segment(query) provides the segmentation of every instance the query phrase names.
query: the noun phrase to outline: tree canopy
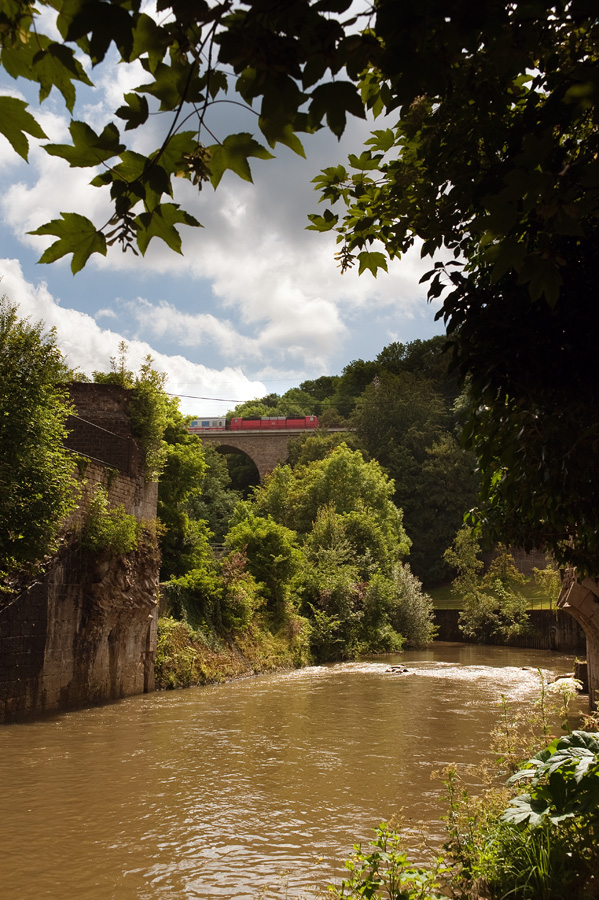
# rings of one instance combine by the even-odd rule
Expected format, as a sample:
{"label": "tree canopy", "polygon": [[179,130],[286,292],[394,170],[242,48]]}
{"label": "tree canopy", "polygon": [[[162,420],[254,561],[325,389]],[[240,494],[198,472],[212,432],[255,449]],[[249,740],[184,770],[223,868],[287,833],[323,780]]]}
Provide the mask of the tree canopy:
{"label": "tree canopy", "polygon": [[[143,254],[154,236],[181,252],[180,225],[199,226],[196,216],[173,201],[173,178],[184,178],[201,189],[206,181],[216,188],[227,169],[251,182],[250,158],[271,159],[270,149],[281,143],[304,155],[299,134],[313,132],[325,122],[337,136],[343,132],[348,112],[364,118],[364,109],[356,82],[368,59],[368,49],[379,50],[375,35],[360,35],[356,17],[348,15],[351,0],[296,0],[281,5],[258,0],[242,6],[231,1],[186,3],[179,0],[157,0],[156,15],[150,15],[140,0],[72,0],[68,4],[45,0],[35,5],[16,1],[5,3],[0,14],[0,65],[9,77],[26,79],[39,86],[39,100],[44,101],[54,88],[61,93],[71,117],[69,144],[45,143],[47,153],[64,159],[73,167],[89,168],[94,186],[108,190],[114,211],[106,223],[95,224],[79,211],[61,213],[61,218],[42,225],[33,233],[57,237],[40,259],[46,263],[72,253],[72,272],[82,269],[92,253],[105,254],[112,243]],[[75,118],[77,91],[93,84],[87,72],[108,59],[142,69],[142,83],[125,95],[112,120],[98,133],[86,121]],[[23,100],[0,96],[0,129],[20,156],[27,159],[30,140],[47,138],[41,126]],[[235,91],[230,100],[253,111],[260,140],[251,133],[215,134],[209,115],[214,104],[229,100],[227,90]],[[152,134],[154,114],[164,114],[161,144],[147,154],[140,152],[140,135]],[[60,39],[54,39],[53,16]]]}
{"label": "tree canopy", "polygon": [[[440,298],[457,372],[469,383],[469,409],[465,408],[464,439],[478,455],[484,504],[478,515],[489,537],[527,548],[545,546],[564,564],[575,563],[582,571],[599,572],[599,529],[596,466],[599,432],[599,406],[592,363],[598,312],[593,296],[599,208],[597,103],[599,44],[599,25],[593,3],[566,0],[558,3],[430,3],[420,13],[379,3],[376,27],[385,47],[378,77],[372,77],[386,108],[402,107],[396,126],[375,131],[362,154],[349,158],[349,167],[330,167],[317,180],[323,198],[346,209],[312,217],[315,229],[338,231],[341,265],[380,268],[419,241],[425,257],[443,253],[428,272],[429,298]],[[376,256],[362,257],[373,246]]]}
{"label": "tree canopy", "polygon": [[411,542],[403,527],[402,512],[392,503],[393,485],[376,461],[365,461],[361,453],[342,444],[331,449],[326,456],[291,466],[277,466],[251,500],[240,503],[234,514],[233,525],[224,543],[229,547],[246,553],[249,572],[266,588],[267,606],[280,614],[296,605],[309,624],[310,646],[316,660],[348,658],[362,652],[390,651],[400,649],[404,641],[420,646],[432,640],[431,601],[403,561]]}
{"label": "tree canopy", "polygon": [[67,434],[66,421],[71,409],[64,383],[70,373],[57,346],[54,331],[45,332],[42,323],[34,324],[18,318],[17,308],[2,297],[0,301],[0,579],[13,574],[22,567],[33,565],[53,550],[64,518],[76,506],[77,494],[73,472],[75,463],[73,455],[62,443]]}
{"label": "tree canopy", "polygon": [[[413,572],[428,586],[443,581],[449,573],[443,555],[463,521],[464,514],[476,503],[477,481],[474,475],[475,458],[459,446],[451,407],[429,379],[405,369],[396,374],[381,368],[381,374],[369,385],[357,401],[352,420],[362,447],[383,466],[395,483],[394,501],[403,511],[405,528],[412,542],[410,561]],[[431,341],[430,355],[435,358],[436,341]],[[388,356],[386,349],[378,356]],[[418,342],[418,349],[422,350],[422,342]],[[445,378],[450,388],[452,380]]]}

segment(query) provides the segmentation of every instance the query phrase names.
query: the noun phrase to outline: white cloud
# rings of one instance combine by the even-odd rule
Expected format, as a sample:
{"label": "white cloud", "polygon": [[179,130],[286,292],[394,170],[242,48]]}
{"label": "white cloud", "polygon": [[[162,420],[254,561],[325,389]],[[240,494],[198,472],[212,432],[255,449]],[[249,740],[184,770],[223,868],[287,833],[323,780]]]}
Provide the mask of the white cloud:
{"label": "white cloud", "polygon": [[[353,119],[341,143],[325,132],[304,139],[309,159],[303,160],[284,148],[276,148],[277,160],[253,161],[254,185],[247,184],[228,172],[216,193],[208,185],[201,191],[177,178],[174,197],[202,221],[204,229],[182,228],[184,257],[175,254],[155,238],[143,259],[111,247],[105,259],[96,254],[88,263],[88,270],[97,272],[98,294],[72,302],[90,311],[100,309],[95,318],[114,319],[141,345],[169,343],[194,356],[209,348],[226,362],[232,360],[260,372],[299,373],[301,378],[314,376],[310,373],[339,370],[344,347],[355,340],[355,322],[381,347],[396,334],[401,341],[420,334],[417,328],[431,318],[419,280],[431,263],[420,261],[417,250],[390,266],[390,273],[375,280],[368,273],[358,278],[356,268],[341,276],[334,259],[335,237],[306,231],[307,213],[320,209],[310,182],[322,167],[343,161],[348,151],[358,149],[370,126]],[[55,239],[26,234],[64,211],[80,211],[99,224],[107,221],[112,211],[106,193],[89,186],[94,169],[71,169],[65,161],[47,155],[39,146],[32,146],[30,167],[15,161],[14,176],[0,192],[0,214],[17,239],[39,254]],[[106,66],[92,73],[98,89],[93,93],[82,90],[82,111],[96,129],[102,128],[110,111],[120,104],[122,94],[147,79],[140,67]],[[216,134],[255,129],[254,120],[234,106],[218,105],[212,112]],[[59,97],[38,115],[52,142],[65,141],[68,121]],[[119,299],[101,294],[103,273],[118,273],[144,281]],[[147,152],[159,144],[168,117],[152,116],[145,137],[134,137],[136,148]],[[177,298],[177,288],[184,281],[188,300],[184,306]],[[189,283],[197,284],[197,305],[193,308]],[[68,257],[52,265],[63,272],[71,262]],[[99,353],[108,338],[97,337]],[[73,297],[79,288],[73,280]]]}
{"label": "white cloud", "polygon": [[[26,281],[18,260],[0,259],[1,288],[11,301],[19,304],[19,315],[34,322],[43,321],[48,328],[56,327],[58,343],[69,365],[88,374],[95,370],[106,371],[109,367],[109,358],[117,354],[122,335],[113,331],[101,328],[91,316],[62,306],[53,298],[44,282],[36,286]],[[233,405],[232,401],[240,401],[267,393],[263,383],[249,380],[239,367],[226,367],[219,371],[193,362],[180,355],[171,356],[157,352],[146,341],[128,341],[128,361],[134,370],[138,368],[148,354],[153,356],[155,369],[168,374],[167,390],[180,394],[191,394],[204,398],[221,397],[225,402],[198,401],[190,399],[182,400],[181,407],[184,412],[200,412],[213,415]]]}
{"label": "white cloud", "polygon": [[139,297],[132,301],[128,301],[123,304],[136,320],[139,326],[150,332],[154,337],[177,341],[181,346],[200,347],[208,340],[214,343],[224,355],[238,354],[242,357],[255,356],[259,351],[256,340],[241,335],[234,327],[230,321],[222,320],[211,314],[190,314],[179,311],[175,306],[163,300],[155,305],[146,299]]}

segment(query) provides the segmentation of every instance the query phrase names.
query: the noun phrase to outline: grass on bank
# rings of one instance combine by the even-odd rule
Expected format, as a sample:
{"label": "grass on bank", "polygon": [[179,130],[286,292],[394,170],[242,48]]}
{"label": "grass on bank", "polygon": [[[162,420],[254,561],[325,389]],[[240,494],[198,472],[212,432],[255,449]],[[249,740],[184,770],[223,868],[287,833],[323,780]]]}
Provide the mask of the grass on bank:
{"label": "grass on bank", "polygon": [[161,617],[158,623],[157,648],[155,662],[156,688],[161,689],[172,689],[220,682],[282,668],[295,668],[306,663],[307,642],[299,624],[292,620],[275,632],[251,622],[246,629],[227,640],[211,631],[192,628],[188,623],[169,617]]}

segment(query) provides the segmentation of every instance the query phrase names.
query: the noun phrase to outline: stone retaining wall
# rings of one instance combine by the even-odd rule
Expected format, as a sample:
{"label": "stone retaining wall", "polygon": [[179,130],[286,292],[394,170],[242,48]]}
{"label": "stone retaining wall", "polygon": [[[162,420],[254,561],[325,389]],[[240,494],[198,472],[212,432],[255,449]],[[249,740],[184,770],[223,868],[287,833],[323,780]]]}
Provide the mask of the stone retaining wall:
{"label": "stone retaining wall", "polygon": [[[88,454],[73,463],[79,486],[78,507],[66,522],[60,551],[45,563],[39,576],[21,585],[11,594],[0,594],[0,722],[16,721],[154,690],[159,558],[155,540],[149,536],[134,553],[121,557],[82,551],[78,538],[91,498],[99,484],[107,490],[110,506],[123,505],[127,513],[146,523],[156,517],[157,485],[145,481],[145,459],[132,434],[128,412],[130,393],[112,385],[76,385],[72,393],[79,414],[97,427],[83,429],[75,452]],[[123,447],[127,446],[126,467],[114,466],[117,457],[124,461]],[[96,433],[99,442],[89,441]]]}
{"label": "stone retaining wall", "polygon": [[[585,632],[573,616],[560,609],[555,611],[547,610],[529,610],[531,629],[529,634],[520,636],[510,641],[510,646],[534,649],[553,650],[582,655],[586,654],[586,639]],[[455,609],[437,609],[434,614],[434,620],[438,628],[438,640],[468,642],[459,628],[458,621],[460,611]]]}

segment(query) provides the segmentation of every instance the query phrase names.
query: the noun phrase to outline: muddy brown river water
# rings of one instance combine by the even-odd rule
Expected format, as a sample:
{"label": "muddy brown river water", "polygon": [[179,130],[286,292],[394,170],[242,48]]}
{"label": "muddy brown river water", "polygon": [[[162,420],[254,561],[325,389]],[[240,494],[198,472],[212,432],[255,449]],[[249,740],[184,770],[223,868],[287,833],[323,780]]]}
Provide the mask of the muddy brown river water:
{"label": "muddy brown river water", "polygon": [[[528,705],[538,695],[537,665],[551,673],[570,672],[573,659],[549,652],[440,643],[425,651],[269,675],[217,686],[146,695],[29,724],[0,727],[0,898],[6,900],[179,900],[317,896],[313,888],[337,877],[354,841],[368,841],[377,822],[403,814],[406,827],[434,842],[442,840],[441,784],[430,777],[431,771],[451,762],[473,763],[486,753],[501,693],[515,705]],[[406,664],[411,675],[390,675],[389,664]]]}

